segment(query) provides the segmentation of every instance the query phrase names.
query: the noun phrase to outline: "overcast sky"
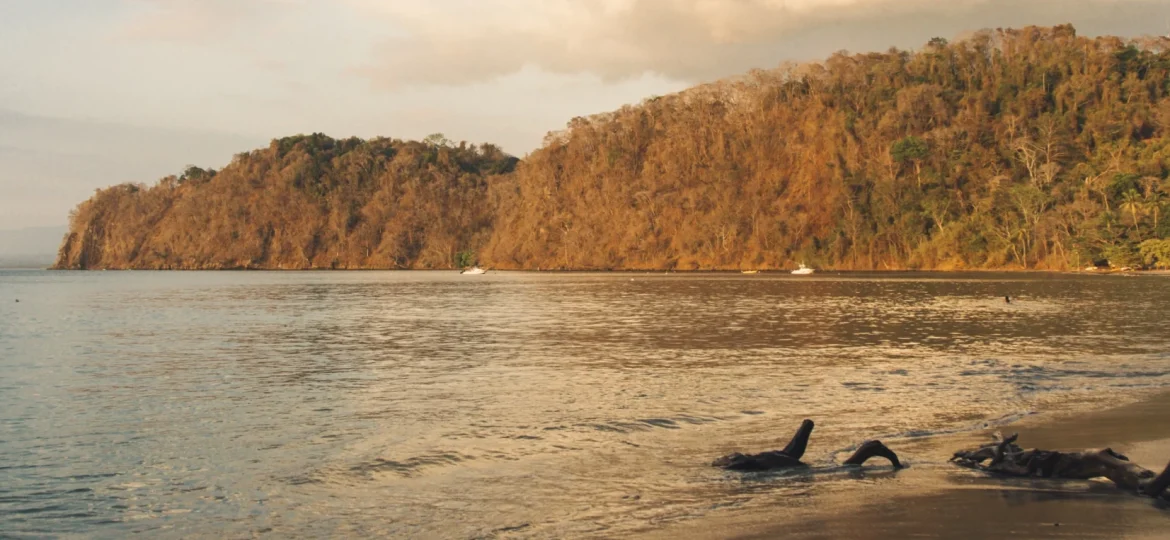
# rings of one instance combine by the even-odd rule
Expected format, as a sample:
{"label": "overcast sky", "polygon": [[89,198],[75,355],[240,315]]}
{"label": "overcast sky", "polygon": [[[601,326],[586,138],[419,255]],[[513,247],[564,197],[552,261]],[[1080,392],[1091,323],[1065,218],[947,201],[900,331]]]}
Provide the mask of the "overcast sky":
{"label": "overcast sky", "polygon": [[69,210],[99,187],[127,181],[151,182],[188,164],[221,167],[234,153],[265,145],[272,137],[320,131],[336,136],[419,138],[438,131],[455,140],[497,143],[520,157],[537,147],[546,132],[562,128],[570,118],[607,110],[703,82],[786,61],[820,59],[837,50],[863,51],[918,47],[933,36],[951,37],[982,28],[1073,23],[1085,35],[1114,34],[1129,36],[1170,33],[1170,0],[0,0],[0,229],[64,224]]}

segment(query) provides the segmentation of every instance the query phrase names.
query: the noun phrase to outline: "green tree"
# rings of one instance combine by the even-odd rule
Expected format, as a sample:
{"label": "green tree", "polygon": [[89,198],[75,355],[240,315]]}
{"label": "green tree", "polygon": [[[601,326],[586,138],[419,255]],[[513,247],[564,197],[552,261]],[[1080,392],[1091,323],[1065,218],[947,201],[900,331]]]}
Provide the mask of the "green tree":
{"label": "green tree", "polygon": [[455,263],[456,267],[461,269],[473,266],[477,264],[477,258],[474,252],[470,250],[464,250],[456,254],[455,259]]}
{"label": "green tree", "polygon": [[1140,266],[1142,262],[1142,254],[1140,253],[1136,244],[1131,242],[1121,242],[1121,243],[1106,247],[1103,251],[1103,255],[1112,267],[1131,267]]}
{"label": "green tree", "polygon": [[1148,190],[1145,196],[1145,211],[1149,213],[1153,219],[1153,227],[1155,236],[1158,235],[1159,225],[1159,217],[1162,209],[1165,204],[1166,197],[1160,191],[1154,190]]}
{"label": "green tree", "polygon": [[1170,268],[1170,239],[1163,240],[1155,239],[1143,241],[1139,246],[1140,254],[1144,263],[1148,266],[1161,269]]}
{"label": "green tree", "polygon": [[426,144],[437,147],[448,147],[452,145],[452,142],[442,133],[434,133],[429,135],[423,140]]}
{"label": "green tree", "polygon": [[1123,194],[1122,203],[1120,206],[1120,210],[1130,212],[1133,228],[1136,235],[1140,238],[1140,234],[1138,213],[1144,211],[1145,205],[1141,196],[1135,189],[1129,189]]}
{"label": "green tree", "polygon": [[917,137],[909,136],[895,142],[890,149],[890,155],[894,162],[899,164],[912,163],[914,167],[918,186],[921,187],[921,162],[928,156],[930,151],[929,146],[925,141]]}

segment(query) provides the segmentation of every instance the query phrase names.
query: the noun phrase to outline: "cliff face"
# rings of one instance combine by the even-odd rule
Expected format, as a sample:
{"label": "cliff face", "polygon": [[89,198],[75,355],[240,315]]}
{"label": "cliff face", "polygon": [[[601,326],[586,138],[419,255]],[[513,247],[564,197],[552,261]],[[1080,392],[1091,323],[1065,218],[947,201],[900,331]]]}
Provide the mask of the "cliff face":
{"label": "cliff face", "polygon": [[1154,264],[1139,245],[1170,236],[1170,39],[1085,39],[1068,26],[985,32],[957,44],[934,39],[920,51],[831,57],[824,63],[757,72],[597,116],[576,119],[518,166],[495,148],[455,147],[445,140],[416,143],[299,137],[275,141],[269,149],[242,155],[219,174],[194,169],[151,188],[121,185],[101,192],[78,208],[57,265],[65,268],[444,268],[474,259],[497,268],[652,269],[725,269],[790,266],[799,261],[837,269],[1069,268],[1107,259],[1119,265]]}
{"label": "cliff face", "polygon": [[277,140],[267,149],[239,155],[221,172],[190,168],[183,176],[166,178],[153,187],[122,185],[102,190],[75,210],[56,267],[71,269],[120,268],[154,269],[325,268],[451,268],[458,253],[482,242],[492,226],[492,212],[484,196],[494,174],[510,172],[516,161],[490,145],[482,148],[387,140],[334,140],[318,134]]}

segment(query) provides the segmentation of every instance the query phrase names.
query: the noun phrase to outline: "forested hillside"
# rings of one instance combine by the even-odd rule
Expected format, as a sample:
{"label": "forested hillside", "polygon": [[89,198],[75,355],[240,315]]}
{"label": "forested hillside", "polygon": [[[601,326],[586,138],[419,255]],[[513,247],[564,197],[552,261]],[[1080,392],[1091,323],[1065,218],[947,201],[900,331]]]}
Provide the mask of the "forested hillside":
{"label": "forested hillside", "polygon": [[191,167],[182,176],[165,178],[153,187],[128,184],[102,190],[75,210],[56,266],[60,268],[224,269],[233,268],[451,268],[460,252],[485,242],[491,230],[492,210],[484,198],[492,175],[511,172],[517,161],[493,146],[455,146],[438,138],[424,142],[349,139],[336,140],[320,135],[276,139],[267,149],[240,154],[220,172]]}
{"label": "forested hillside", "polygon": [[57,266],[65,268],[133,267],[142,268],[444,268],[478,259],[496,268],[695,269],[776,268],[800,262],[836,269],[1076,268],[1105,261],[1121,266],[1170,264],[1170,39],[1081,38],[1067,26],[981,32],[959,43],[934,39],[920,51],[834,56],[822,64],[787,66],[695,88],[597,116],[575,119],[518,165],[493,147],[475,148],[438,140],[416,143],[299,137],[277,141],[267,150],[241,155],[218,175],[196,169],[151,188],[123,185],[102,191],[77,209]]}

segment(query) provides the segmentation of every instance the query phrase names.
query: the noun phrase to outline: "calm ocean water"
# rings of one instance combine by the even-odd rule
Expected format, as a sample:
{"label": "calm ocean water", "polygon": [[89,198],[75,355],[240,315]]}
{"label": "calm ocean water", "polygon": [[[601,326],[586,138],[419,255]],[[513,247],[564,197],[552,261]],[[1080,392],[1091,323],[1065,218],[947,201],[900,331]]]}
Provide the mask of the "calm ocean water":
{"label": "calm ocean water", "polygon": [[447,273],[201,273],[0,271],[0,536],[201,537],[368,535],[433,538],[622,536],[807,487],[792,479],[730,475],[706,466],[716,456],[735,449],[758,451],[782,446],[803,417],[819,420],[807,460],[828,466],[865,438],[897,439],[973,428],[1040,409],[1074,407],[1170,384],[1170,279],[1156,276],[914,275],[791,276],[491,273],[473,277]]}

